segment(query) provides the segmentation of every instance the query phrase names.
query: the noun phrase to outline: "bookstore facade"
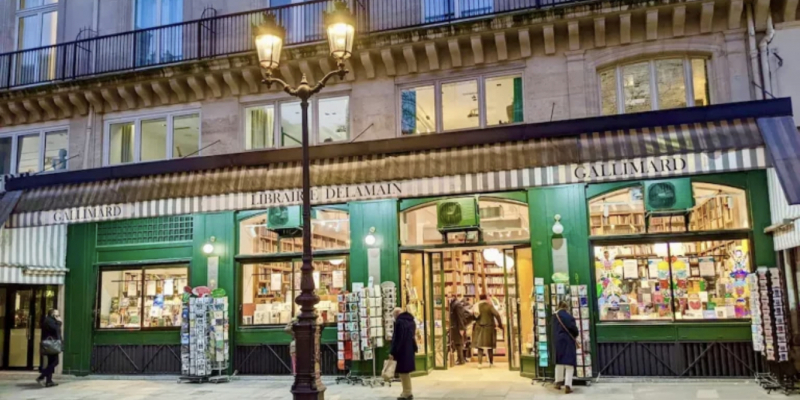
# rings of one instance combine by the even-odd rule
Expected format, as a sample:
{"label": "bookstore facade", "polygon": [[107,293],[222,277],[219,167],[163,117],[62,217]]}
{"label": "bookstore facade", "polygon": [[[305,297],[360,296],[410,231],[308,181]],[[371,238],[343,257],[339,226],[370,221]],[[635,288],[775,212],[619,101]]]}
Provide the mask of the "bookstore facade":
{"label": "bookstore facade", "polygon": [[[574,290],[572,313],[579,313],[584,335],[580,361],[584,375],[730,377],[751,376],[761,363],[752,346],[749,295],[742,278],[759,266],[775,266],[772,239],[763,232],[769,221],[766,169],[769,149],[753,113],[773,114],[783,107],[709,106],[696,116],[685,110],[655,112],[640,121],[610,117],[525,126],[531,133],[544,128],[561,132],[559,137],[520,139],[517,131],[479,146],[476,140],[487,140],[482,132],[457,133],[472,147],[410,150],[385,156],[350,157],[314,164],[312,244],[322,332],[321,367],[323,374],[339,374],[340,295],[373,279],[375,283],[392,282],[398,289],[398,303],[414,314],[418,323],[417,373],[456,369],[448,339],[450,298],[460,293],[470,304],[486,293],[501,315],[504,330],[498,330],[496,354],[503,366],[529,377],[548,372],[548,291],[562,291],[552,283],[568,283]],[[290,337],[284,330],[298,310],[293,300],[298,291],[301,245],[298,164],[269,167],[251,166],[25,189],[8,220],[8,229],[67,226],[65,295],[65,335],[64,372],[75,374],[178,374],[181,366],[179,297],[185,287],[207,286],[224,289],[229,297],[230,370],[240,374],[291,375]],[[371,374],[372,361],[355,359],[348,367],[355,374]],[[608,126],[608,141],[595,134],[563,134],[572,130],[584,133],[597,126]],[[387,355],[388,343],[373,353],[379,366]],[[434,136],[396,140],[409,143],[441,140]],[[717,111],[727,119],[735,110],[747,118],[714,120]],[[671,121],[663,126],[642,128],[644,121]],[[612,127],[621,120],[640,127]],[[652,132],[670,132],[671,141]]]}

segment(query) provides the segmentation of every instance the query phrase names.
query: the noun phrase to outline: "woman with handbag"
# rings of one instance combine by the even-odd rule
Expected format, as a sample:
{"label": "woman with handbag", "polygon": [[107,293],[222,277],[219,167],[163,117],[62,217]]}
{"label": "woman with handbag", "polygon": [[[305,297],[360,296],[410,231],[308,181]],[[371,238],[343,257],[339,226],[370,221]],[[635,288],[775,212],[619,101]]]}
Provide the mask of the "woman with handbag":
{"label": "woman with handbag", "polygon": [[555,387],[559,390],[564,386],[566,395],[572,393],[572,382],[577,359],[576,350],[576,339],[579,335],[579,331],[577,326],[575,320],[568,311],[568,304],[562,300],[559,304],[556,312],[553,317],[553,335],[555,338],[555,355],[556,359],[555,378]]}
{"label": "woman with handbag", "polygon": [[503,330],[502,318],[486,294],[481,294],[479,298],[481,300],[473,307],[473,312],[477,319],[473,331],[473,341],[472,345],[478,349],[478,369],[482,368],[484,353],[488,353],[489,364],[490,368],[493,367],[494,355],[494,350],[497,346],[497,334],[496,330]]}
{"label": "woman with handbag", "polygon": [[45,387],[51,387],[59,385],[52,381],[52,379],[55,369],[59,362],[59,356],[62,351],[62,340],[61,331],[62,323],[58,309],[51,309],[43,321],[42,326],[42,334],[41,353],[47,358],[47,365],[41,369],[41,374],[35,381],[41,385],[44,384]]}

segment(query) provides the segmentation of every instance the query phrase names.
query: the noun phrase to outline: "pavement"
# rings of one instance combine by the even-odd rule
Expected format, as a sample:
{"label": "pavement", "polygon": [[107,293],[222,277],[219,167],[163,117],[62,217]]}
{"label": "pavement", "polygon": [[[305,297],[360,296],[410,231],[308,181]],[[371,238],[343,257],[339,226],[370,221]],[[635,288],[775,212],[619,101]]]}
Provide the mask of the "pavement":
{"label": "pavement", "polygon": [[[529,380],[502,368],[480,369],[470,365],[446,371],[435,371],[428,376],[411,379],[415,400],[438,399],[523,400],[547,400],[564,398],[570,400],[646,400],[662,398],[681,400],[704,399],[739,400],[780,399],[787,398],[782,394],[769,394],[752,381],[732,380],[705,381],[699,380],[685,380],[603,379],[589,386],[576,386],[574,394],[566,395],[556,390],[550,385],[534,384]],[[35,375],[23,376],[17,375],[0,376],[0,399],[5,400],[73,400],[80,399],[103,400],[149,400],[156,399],[185,400],[201,398],[226,399],[291,400],[291,379],[264,377],[260,378],[238,377],[229,383],[211,384],[177,383],[176,377],[126,377],[114,380],[107,377],[71,378],[61,377],[59,386],[52,388],[42,388],[34,382]],[[325,400],[395,400],[402,389],[398,381],[390,387],[373,387],[335,383],[326,378]]]}

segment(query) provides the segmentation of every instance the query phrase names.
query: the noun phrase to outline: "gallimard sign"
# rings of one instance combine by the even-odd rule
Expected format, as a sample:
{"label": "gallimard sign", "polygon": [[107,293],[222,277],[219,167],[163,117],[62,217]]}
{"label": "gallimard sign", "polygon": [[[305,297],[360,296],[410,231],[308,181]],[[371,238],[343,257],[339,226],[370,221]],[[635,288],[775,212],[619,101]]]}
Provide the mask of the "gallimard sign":
{"label": "gallimard sign", "polygon": [[52,211],[50,216],[53,222],[57,224],[67,223],[74,223],[115,219],[128,218],[132,217],[132,209],[131,205],[123,204],[125,205],[109,205],[82,207],[69,209]]}
{"label": "gallimard sign", "polygon": [[634,177],[651,176],[659,176],[685,173],[688,169],[688,164],[685,156],[672,156],[660,158],[647,158],[635,160],[626,160],[581,164],[573,167],[572,177],[580,181],[587,181],[614,179],[622,179]]}
{"label": "gallimard sign", "polygon": [[[373,199],[397,197],[402,195],[403,191],[400,185],[396,183],[378,183],[374,184],[368,184],[328,187],[312,187],[311,192],[311,203],[332,203],[350,200],[363,199]],[[249,205],[254,207],[257,206],[271,206],[293,204],[301,203],[303,199],[302,189],[296,189],[294,190],[279,190],[249,194]]]}

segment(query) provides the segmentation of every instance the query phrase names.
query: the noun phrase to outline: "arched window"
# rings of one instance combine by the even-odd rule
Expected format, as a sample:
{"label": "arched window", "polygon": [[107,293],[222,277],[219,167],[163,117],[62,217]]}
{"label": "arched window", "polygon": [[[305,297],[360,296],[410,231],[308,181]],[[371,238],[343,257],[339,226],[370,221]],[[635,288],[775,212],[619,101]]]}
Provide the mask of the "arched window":
{"label": "arched window", "polygon": [[707,58],[699,57],[675,57],[671,58],[661,58],[622,64],[599,71],[601,106],[602,115],[609,115],[696,106],[705,106],[711,103],[710,89],[709,62]]}

